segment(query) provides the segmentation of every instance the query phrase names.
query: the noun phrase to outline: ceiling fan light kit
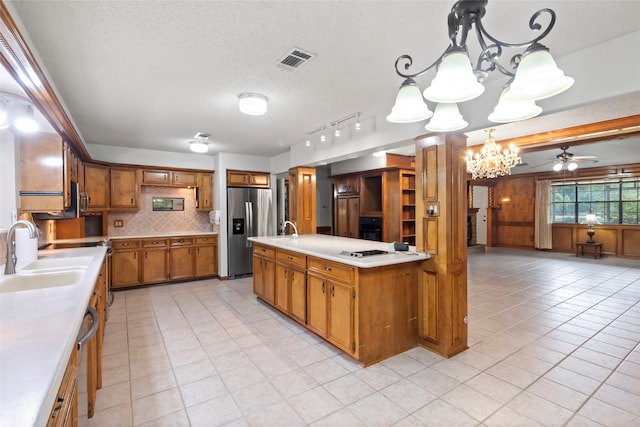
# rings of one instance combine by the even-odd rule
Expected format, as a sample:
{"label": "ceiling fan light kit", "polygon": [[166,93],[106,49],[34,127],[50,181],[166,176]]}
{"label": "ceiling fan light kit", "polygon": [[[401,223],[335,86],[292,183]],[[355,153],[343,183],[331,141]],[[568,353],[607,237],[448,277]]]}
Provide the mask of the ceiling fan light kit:
{"label": "ceiling fan light kit", "polygon": [[[423,98],[437,103],[435,111],[441,103],[453,104],[474,99],[485,92],[482,83],[491,72],[496,71],[509,77],[495,110],[489,117],[491,121],[502,123],[524,120],[539,115],[542,109],[534,104],[536,100],[547,98],[567,90],[575,82],[559,69],[546,47],[538,42],[548,35],[555,23],[556,15],[552,9],[546,8],[538,10],[529,20],[529,28],[535,31],[541,31],[539,35],[524,43],[510,43],[501,41],[489,34],[483,25],[482,19],[486,12],[487,0],[460,0],[453,5],[448,17],[448,28],[450,45],[436,61],[422,70],[411,73],[407,72],[414,62],[410,55],[402,55],[395,61],[395,72],[404,79],[391,112],[387,120],[394,123],[411,123],[431,118],[431,113]],[[467,35],[474,28],[481,51],[474,67],[471,62],[467,46]],[[438,69],[435,78],[421,96],[415,78],[434,68]],[[511,56],[508,67],[499,62],[505,48],[525,49],[522,53]],[[439,124],[427,124],[426,129],[441,132],[460,130],[461,121],[456,121],[448,129]],[[537,21],[544,14],[550,19],[545,28]],[[437,112],[431,120],[437,120]]]}

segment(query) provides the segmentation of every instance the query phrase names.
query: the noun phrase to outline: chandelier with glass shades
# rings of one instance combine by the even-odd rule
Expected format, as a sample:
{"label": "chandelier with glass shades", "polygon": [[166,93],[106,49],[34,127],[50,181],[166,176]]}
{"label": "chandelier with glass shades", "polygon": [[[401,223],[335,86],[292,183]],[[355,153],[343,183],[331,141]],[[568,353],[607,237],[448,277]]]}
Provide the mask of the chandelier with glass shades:
{"label": "chandelier with glass shades", "polygon": [[[431,118],[425,129],[435,132],[457,131],[466,127],[467,123],[460,114],[457,103],[471,100],[481,95],[484,91],[483,83],[490,72],[497,71],[508,77],[495,109],[488,117],[491,122],[504,123],[517,121],[535,117],[543,110],[534,102],[560,93],[571,87],[574,82],[573,78],[567,76],[558,68],[547,47],[539,43],[553,28],[556,16],[553,10],[546,8],[539,10],[530,18],[529,29],[541,32],[538,36],[524,43],[509,43],[498,40],[487,32],[482,22],[488,0],[461,0],[454,4],[448,16],[448,28],[450,45],[436,61],[425,69],[412,73],[407,72],[414,62],[410,55],[401,55],[395,62],[396,73],[406,80],[401,84],[392,112],[387,117],[388,121],[395,123],[411,123]],[[467,46],[467,35],[474,29],[481,50],[474,68],[471,63]],[[414,79],[430,70],[437,66],[435,78],[422,94]],[[508,66],[500,62],[504,48],[525,49],[511,57]],[[545,29],[537,20],[544,15],[549,15],[549,21]],[[434,114],[430,109],[423,98],[436,103]]]}
{"label": "chandelier with glass shades", "polygon": [[518,148],[511,143],[508,149],[501,150],[499,145],[495,141],[491,134],[495,129],[486,129],[488,136],[480,153],[474,153],[469,149],[466,159],[467,163],[467,172],[472,174],[472,179],[487,178],[494,178],[510,174],[510,169],[520,162],[521,164],[521,159],[518,155]]}

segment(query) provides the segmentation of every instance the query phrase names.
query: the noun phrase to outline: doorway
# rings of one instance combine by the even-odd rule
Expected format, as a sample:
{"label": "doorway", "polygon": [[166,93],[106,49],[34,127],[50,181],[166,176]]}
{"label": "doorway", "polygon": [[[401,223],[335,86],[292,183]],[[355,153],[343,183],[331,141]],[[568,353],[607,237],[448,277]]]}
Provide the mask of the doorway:
{"label": "doorway", "polygon": [[484,186],[472,186],[473,194],[473,207],[479,209],[476,213],[476,236],[475,243],[481,245],[487,245],[487,219],[488,197],[488,187]]}

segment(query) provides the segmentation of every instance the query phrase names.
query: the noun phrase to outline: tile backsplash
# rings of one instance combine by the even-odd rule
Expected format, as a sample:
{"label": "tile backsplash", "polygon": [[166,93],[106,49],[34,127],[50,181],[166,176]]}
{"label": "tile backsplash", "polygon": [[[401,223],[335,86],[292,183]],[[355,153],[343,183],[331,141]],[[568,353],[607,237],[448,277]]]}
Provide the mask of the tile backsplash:
{"label": "tile backsplash", "polygon": [[[194,190],[187,188],[143,187],[141,191],[140,204],[140,210],[136,212],[113,212],[109,214],[108,236],[145,235],[159,233],[202,232],[212,231],[212,226],[209,222],[208,212],[197,211],[195,207]],[[185,198],[185,211],[152,211],[152,197],[164,197]],[[114,227],[114,221],[123,220],[123,227]]]}

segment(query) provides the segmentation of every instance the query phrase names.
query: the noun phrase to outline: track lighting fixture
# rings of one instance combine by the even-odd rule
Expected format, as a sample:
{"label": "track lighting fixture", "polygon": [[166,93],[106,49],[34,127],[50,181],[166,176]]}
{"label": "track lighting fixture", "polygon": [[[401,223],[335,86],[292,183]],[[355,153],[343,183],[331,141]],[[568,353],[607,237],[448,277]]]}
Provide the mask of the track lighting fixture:
{"label": "track lighting fixture", "polygon": [[322,132],[319,139],[320,142],[327,142],[327,136],[326,132],[328,127],[333,129],[333,137],[337,138],[341,137],[342,133],[340,126],[349,121],[355,119],[354,128],[357,132],[361,130],[360,112],[357,112],[341,118],[337,120],[329,122],[327,125],[324,125],[314,130],[307,132],[307,138],[305,141],[305,146],[309,147],[311,144],[311,137],[317,133]]}
{"label": "track lighting fixture", "polygon": [[[566,76],[557,66],[547,47],[538,43],[549,34],[555,23],[556,15],[552,9],[545,8],[538,11],[530,18],[529,28],[541,31],[539,35],[524,43],[509,43],[501,41],[489,34],[481,22],[486,12],[487,0],[460,0],[454,4],[448,16],[448,29],[450,45],[436,61],[425,69],[412,73],[406,71],[414,64],[411,55],[402,55],[395,61],[395,72],[404,79],[399,89],[394,106],[386,120],[395,123],[412,123],[433,117],[425,129],[440,132],[459,130],[467,126],[457,107],[457,103],[471,100],[481,95],[485,90],[482,84],[490,72],[497,71],[507,76],[508,80],[499,98],[498,104],[488,119],[494,122],[503,123],[527,119],[539,115],[543,109],[535,105],[535,101],[547,98],[565,91],[573,85],[574,79]],[[467,37],[474,26],[478,44],[482,50],[474,68],[470,60]],[[414,79],[435,68],[437,72],[433,81],[422,93]],[[525,50],[512,56],[507,67],[499,62],[506,47]],[[434,115],[425,102],[424,98],[437,103]],[[550,18],[545,28],[537,21],[544,14]],[[437,113],[444,108],[451,115],[445,120]]]}

